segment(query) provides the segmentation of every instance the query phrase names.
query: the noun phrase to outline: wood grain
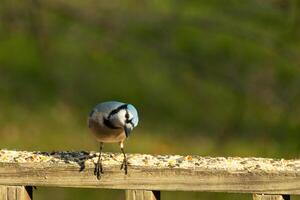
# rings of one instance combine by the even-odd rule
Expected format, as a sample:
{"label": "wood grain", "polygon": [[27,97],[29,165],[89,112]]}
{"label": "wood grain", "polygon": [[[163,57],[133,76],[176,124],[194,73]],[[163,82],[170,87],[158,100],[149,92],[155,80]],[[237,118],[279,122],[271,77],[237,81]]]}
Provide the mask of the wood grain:
{"label": "wood grain", "polygon": [[0,188],[0,199],[3,200],[31,200],[32,198],[32,189],[31,187],[17,186],[5,186],[1,185]]}
{"label": "wood grain", "polygon": [[80,187],[143,190],[166,190],[173,191],[177,190],[186,191],[203,191],[228,192],[266,194],[300,194],[300,160],[269,159],[267,158],[211,157],[167,155],[128,154],[129,167],[127,176],[120,168],[123,158],[122,154],[103,153],[103,161],[104,173],[99,181],[94,175],[94,164],[97,160],[97,154],[94,152],[51,152],[53,153],[0,150],[0,184],[5,185],[22,185],[43,186],[66,187]]}
{"label": "wood grain", "polygon": [[125,200],[160,200],[160,192],[158,191],[139,190],[126,190],[125,193]]}
{"label": "wood grain", "polygon": [[253,196],[253,200],[290,200],[290,196],[288,195],[270,195],[258,194],[254,194]]}

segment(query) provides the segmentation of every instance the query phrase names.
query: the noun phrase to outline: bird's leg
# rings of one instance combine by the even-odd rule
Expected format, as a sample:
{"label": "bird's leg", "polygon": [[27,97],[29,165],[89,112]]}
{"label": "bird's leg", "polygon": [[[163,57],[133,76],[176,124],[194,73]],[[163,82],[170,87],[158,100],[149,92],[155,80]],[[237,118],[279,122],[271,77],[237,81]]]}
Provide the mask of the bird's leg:
{"label": "bird's leg", "polygon": [[101,172],[103,175],[103,171],[102,162],[101,156],[103,145],[103,144],[104,143],[100,142],[100,146],[98,160],[94,170],[94,175],[96,175],[98,180],[100,180],[101,176]]}
{"label": "bird's leg", "polygon": [[127,173],[127,168],[128,166],[127,157],[124,151],[124,147],[123,142],[120,142],[120,148],[122,152],[124,157],[123,162],[120,169],[123,169],[124,166],[125,176]]}

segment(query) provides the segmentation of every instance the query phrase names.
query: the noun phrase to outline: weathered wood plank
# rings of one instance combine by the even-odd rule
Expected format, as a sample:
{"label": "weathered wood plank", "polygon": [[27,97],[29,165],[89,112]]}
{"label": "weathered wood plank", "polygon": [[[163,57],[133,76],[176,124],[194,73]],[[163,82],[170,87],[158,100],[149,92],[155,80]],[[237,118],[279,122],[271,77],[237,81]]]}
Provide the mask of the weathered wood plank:
{"label": "weathered wood plank", "polygon": [[126,190],[125,193],[125,200],[160,200],[160,191],[156,191],[140,190]]}
{"label": "weathered wood plank", "polygon": [[32,187],[18,186],[8,186],[0,185],[0,199],[3,200],[31,200],[32,198]]}
{"label": "weathered wood plank", "polygon": [[67,187],[84,187],[120,189],[163,190],[202,191],[230,192],[268,194],[300,194],[300,160],[278,160],[262,158],[246,158],[232,157],[228,158],[218,157],[214,158],[210,157],[167,155],[162,156],[160,155],[155,156],[140,154],[128,154],[129,167],[127,176],[120,168],[123,158],[122,154],[103,153],[103,161],[104,173],[99,181],[94,175],[94,164],[97,160],[97,154],[88,152],[57,152],[51,153],[0,150],[0,184],[7,185],[21,185],[44,186]]}
{"label": "weathered wood plank", "polygon": [[290,196],[288,195],[271,195],[257,194],[253,194],[253,200],[290,200]]}

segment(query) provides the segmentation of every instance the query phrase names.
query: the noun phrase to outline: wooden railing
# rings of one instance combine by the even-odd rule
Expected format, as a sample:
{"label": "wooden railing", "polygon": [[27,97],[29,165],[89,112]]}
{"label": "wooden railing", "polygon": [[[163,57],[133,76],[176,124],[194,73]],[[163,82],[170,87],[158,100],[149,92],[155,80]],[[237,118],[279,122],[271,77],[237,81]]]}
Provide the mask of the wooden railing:
{"label": "wooden railing", "polygon": [[289,195],[300,195],[300,160],[269,159],[265,158],[215,157],[186,156],[172,155],[162,155],[128,154],[129,167],[127,176],[120,168],[123,157],[121,154],[108,153],[103,153],[102,160],[104,171],[99,181],[94,175],[94,169],[97,156],[95,152],[51,152],[53,153],[0,150],[0,186],[0,198],[10,200],[28,200],[32,198],[32,186],[59,187],[80,187],[122,189],[126,190],[125,195],[126,200],[141,199],[147,200],[152,199],[160,199],[160,191],[204,191],[215,192],[248,193],[253,194],[253,199],[257,200],[276,199],[290,199]]}

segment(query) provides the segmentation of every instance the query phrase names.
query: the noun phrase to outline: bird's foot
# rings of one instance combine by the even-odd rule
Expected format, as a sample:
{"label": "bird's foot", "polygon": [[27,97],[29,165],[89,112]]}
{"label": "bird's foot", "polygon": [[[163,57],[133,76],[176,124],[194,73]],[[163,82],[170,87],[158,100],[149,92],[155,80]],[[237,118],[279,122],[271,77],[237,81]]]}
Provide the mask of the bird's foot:
{"label": "bird's foot", "polygon": [[101,174],[103,174],[103,169],[101,161],[100,163],[95,164],[94,174],[97,178],[99,181],[101,178]]}
{"label": "bird's foot", "polygon": [[123,162],[121,165],[120,170],[122,170],[124,168],[125,175],[127,175],[127,173],[128,169],[127,171],[128,166],[128,162],[126,157],[125,159],[124,157]]}

